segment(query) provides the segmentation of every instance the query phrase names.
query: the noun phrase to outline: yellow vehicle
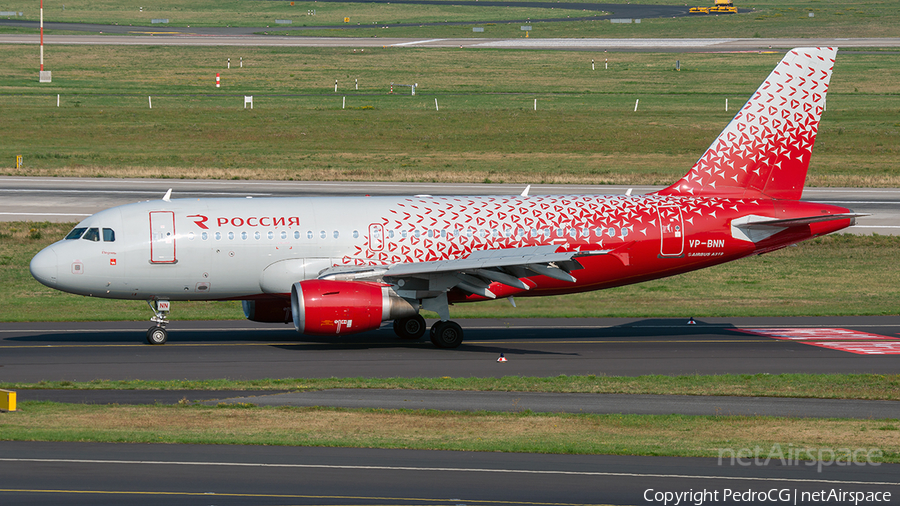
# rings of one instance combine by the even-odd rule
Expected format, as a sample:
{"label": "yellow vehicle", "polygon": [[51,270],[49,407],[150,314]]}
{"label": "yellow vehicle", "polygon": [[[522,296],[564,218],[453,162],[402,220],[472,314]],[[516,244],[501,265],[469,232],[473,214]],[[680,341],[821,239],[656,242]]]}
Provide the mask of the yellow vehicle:
{"label": "yellow vehicle", "polygon": [[689,14],[733,14],[739,12],[733,4],[732,0],[715,0],[714,6],[710,7],[693,7],[689,9]]}

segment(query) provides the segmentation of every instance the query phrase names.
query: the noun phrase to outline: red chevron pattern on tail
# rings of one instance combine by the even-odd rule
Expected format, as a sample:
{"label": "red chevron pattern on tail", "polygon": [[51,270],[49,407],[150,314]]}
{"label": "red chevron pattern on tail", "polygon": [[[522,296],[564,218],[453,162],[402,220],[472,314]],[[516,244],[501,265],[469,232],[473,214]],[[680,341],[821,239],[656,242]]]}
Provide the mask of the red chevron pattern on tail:
{"label": "red chevron pattern on tail", "polygon": [[797,48],[789,52],[686,175],[673,185],[659,192],[664,195],[680,195],[785,199],[798,200],[801,196],[819,123],[824,107],[837,48]]}

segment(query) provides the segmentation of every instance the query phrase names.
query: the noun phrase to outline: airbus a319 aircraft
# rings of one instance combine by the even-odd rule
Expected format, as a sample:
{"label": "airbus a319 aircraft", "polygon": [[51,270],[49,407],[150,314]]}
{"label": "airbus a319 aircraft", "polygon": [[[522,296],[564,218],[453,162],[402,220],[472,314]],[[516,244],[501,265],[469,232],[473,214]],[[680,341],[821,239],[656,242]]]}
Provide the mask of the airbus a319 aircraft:
{"label": "airbus a319 aircraft", "polygon": [[647,195],[587,196],[506,196],[484,197],[355,197],[240,199],[171,199],[171,189],[162,200],[137,203],[107,209],[82,221],[63,239],[40,251],[29,265],[34,278],[52,288],[87,296],[148,301],[155,314],[146,341],[164,345],[171,302],[190,300],[241,300],[246,317],[253,321],[293,323],[298,332],[315,335],[342,335],[372,330],[391,320],[398,337],[419,340],[427,330],[420,309],[436,312],[441,319],[430,328],[431,341],[439,348],[455,348],[463,341],[463,329],[449,318],[451,304],[517,296],[543,296],[603,289],[665,277],[771,251],[850,226],[858,215],[842,207],[800,201],[837,48],[798,48],[789,52],[686,175],[666,189]]}

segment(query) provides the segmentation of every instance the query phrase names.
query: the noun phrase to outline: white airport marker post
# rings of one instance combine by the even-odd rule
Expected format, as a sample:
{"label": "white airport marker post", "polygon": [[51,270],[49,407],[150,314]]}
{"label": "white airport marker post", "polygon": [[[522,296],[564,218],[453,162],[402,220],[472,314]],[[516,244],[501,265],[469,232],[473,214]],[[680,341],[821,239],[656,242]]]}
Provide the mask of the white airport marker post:
{"label": "white airport marker post", "polygon": [[537,99],[534,99],[534,111],[538,110],[537,109]]}
{"label": "white airport marker post", "polygon": [[437,98],[435,98],[435,105],[436,111],[439,111],[438,102]]}
{"label": "white airport marker post", "polygon": [[359,78],[355,79],[355,89],[358,90],[358,79]]}
{"label": "white airport marker post", "polygon": [[227,69],[230,69],[230,58],[228,58],[227,61]]}
{"label": "white airport marker post", "polygon": [[337,92],[338,86],[338,80],[335,80],[335,82],[334,91]]}
{"label": "white airport marker post", "polygon": [[639,100],[640,99],[636,99],[635,107],[634,108],[634,112],[636,112],[638,108]]}
{"label": "white airport marker post", "polygon": [[57,98],[57,107],[60,107],[60,96],[58,93]]}
{"label": "white airport marker post", "polygon": [[152,109],[152,98],[153,97],[149,96],[148,97],[149,108]]}
{"label": "white airport marker post", "polygon": [[345,109],[346,103],[346,96],[343,97],[342,105],[342,109]]}
{"label": "white airport marker post", "polygon": [[243,60],[241,56],[240,59],[240,68],[243,68]]}
{"label": "white airport marker post", "polygon": [[726,97],[725,102],[725,110],[727,113],[728,109],[728,100]]}
{"label": "white airport marker post", "polygon": [[595,63],[593,58],[591,63],[592,67],[592,71],[595,70]]}

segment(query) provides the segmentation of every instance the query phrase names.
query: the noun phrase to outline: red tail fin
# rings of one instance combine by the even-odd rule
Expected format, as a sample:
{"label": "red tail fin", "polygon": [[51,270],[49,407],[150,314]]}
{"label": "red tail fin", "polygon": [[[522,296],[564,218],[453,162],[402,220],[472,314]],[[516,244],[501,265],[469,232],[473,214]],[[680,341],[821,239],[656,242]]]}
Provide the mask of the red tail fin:
{"label": "red tail fin", "polygon": [[659,192],[664,195],[699,195],[746,198],[800,199],[819,122],[824,106],[837,48],[796,48],[789,52],[688,173],[673,185]]}

